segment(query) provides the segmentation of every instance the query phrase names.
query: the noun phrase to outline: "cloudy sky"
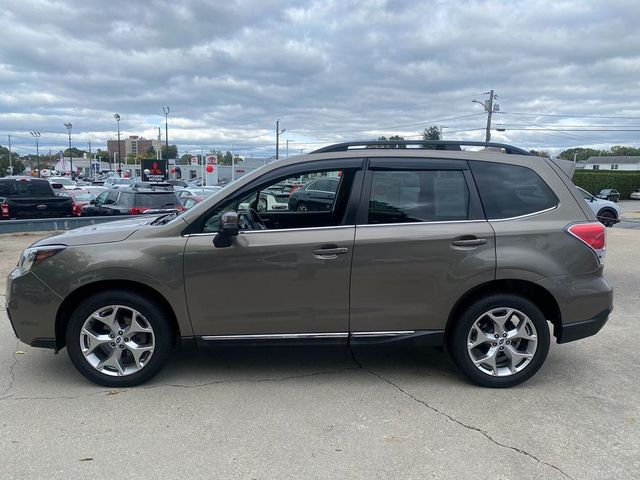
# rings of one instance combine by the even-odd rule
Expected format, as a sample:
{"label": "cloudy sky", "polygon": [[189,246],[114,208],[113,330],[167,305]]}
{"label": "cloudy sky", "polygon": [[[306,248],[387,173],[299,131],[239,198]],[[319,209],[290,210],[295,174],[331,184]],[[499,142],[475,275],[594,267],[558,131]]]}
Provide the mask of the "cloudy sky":
{"label": "cloudy sky", "polygon": [[639,145],[640,137],[640,3],[636,0],[574,1],[542,0],[511,1],[345,0],[297,1],[251,0],[156,0],[143,2],[112,0],[0,0],[0,144],[7,146],[7,135],[12,135],[13,148],[20,153],[36,153],[29,131],[41,131],[41,149],[57,151],[68,142],[64,122],[73,123],[72,142],[80,148],[105,148],[107,138],[115,138],[116,124],[113,113],[120,113],[123,135],[157,136],[157,126],[165,127],[162,106],[169,106],[169,141],[178,145],[181,153],[212,149],[235,150],[244,155],[267,156],[275,154],[275,121],[279,117],[283,146],[288,139],[291,154],[339,141],[367,139],[397,134],[416,139],[427,125],[443,125],[445,139],[483,140],[486,117],[481,104],[490,88],[495,90],[500,110],[494,119],[493,140],[557,152],[572,146]]}

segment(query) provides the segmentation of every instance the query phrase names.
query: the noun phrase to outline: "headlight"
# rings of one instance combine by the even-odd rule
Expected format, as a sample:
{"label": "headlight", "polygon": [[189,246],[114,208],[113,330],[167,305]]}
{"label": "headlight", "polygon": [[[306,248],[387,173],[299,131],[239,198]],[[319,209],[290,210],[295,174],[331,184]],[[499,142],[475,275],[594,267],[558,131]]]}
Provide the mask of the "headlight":
{"label": "headlight", "polygon": [[19,258],[18,268],[21,274],[27,273],[32,267],[45,261],[66,248],[64,245],[48,245],[50,246],[31,247],[24,250]]}

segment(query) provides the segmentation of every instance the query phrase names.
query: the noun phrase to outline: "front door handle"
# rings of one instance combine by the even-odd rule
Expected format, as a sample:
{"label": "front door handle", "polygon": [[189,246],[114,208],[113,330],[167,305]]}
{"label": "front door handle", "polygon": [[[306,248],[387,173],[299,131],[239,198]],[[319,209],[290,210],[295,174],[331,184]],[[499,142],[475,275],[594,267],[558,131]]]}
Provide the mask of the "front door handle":
{"label": "front door handle", "polygon": [[476,247],[487,244],[488,240],[484,238],[478,238],[474,236],[466,236],[455,239],[451,242],[453,246],[466,247]]}
{"label": "front door handle", "polygon": [[344,254],[348,252],[348,248],[342,247],[329,247],[327,248],[314,249],[313,252],[314,256],[323,258],[324,259],[331,259],[335,258],[339,255]]}

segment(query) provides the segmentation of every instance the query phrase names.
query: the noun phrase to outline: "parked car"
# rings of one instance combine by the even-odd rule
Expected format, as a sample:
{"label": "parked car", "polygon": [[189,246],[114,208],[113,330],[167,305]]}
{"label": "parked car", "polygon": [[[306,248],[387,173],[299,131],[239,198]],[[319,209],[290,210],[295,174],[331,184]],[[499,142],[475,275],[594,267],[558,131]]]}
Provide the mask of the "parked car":
{"label": "parked car", "polygon": [[288,199],[288,210],[303,212],[310,211],[325,211],[330,209],[334,201],[335,195],[341,179],[336,177],[321,176],[294,190],[290,195]]}
{"label": "parked car", "polygon": [[576,187],[600,222],[607,227],[612,227],[617,223],[619,223],[622,212],[621,208],[615,203],[607,200],[596,198],[580,187]]}
{"label": "parked car", "polygon": [[[70,231],[38,241],[26,249],[7,281],[7,310],[16,335],[26,344],[60,350],[66,346],[71,361],[86,378],[111,388],[133,386],[153,377],[167,360],[175,341],[201,345],[285,342],[337,343],[353,348],[375,343],[404,342],[419,348],[446,344],[457,366],[472,382],[489,387],[510,387],[534,376],[546,359],[551,339],[549,323],[559,344],[594,335],[605,325],[612,308],[613,290],[603,275],[606,231],[564,172],[574,165],[536,156],[512,146],[477,142],[427,142],[423,140],[399,142],[396,149],[372,148],[377,142],[337,144],[303,156],[279,160],[249,174],[185,212],[106,223]],[[327,208],[314,211],[256,211],[263,191],[289,177],[338,175],[340,180],[322,190],[335,194]],[[468,145],[500,148],[504,153],[461,150]],[[109,190],[116,203],[131,190]],[[176,194],[156,191],[143,194],[153,196]]]}
{"label": "parked car", "polygon": [[618,202],[620,198],[620,194],[617,190],[613,189],[602,189],[597,192],[595,196],[600,199],[609,200],[609,201]]}
{"label": "parked car", "polygon": [[130,178],[123,178],[117,177],[111,176],[113,177],[109,177],[104,181],[103,186],[109,188],[132,187],[135,181]]}
{"label": "parked car", "polygon": [[185,196],[179,197],[182,204],[185,210],[188,210],[196,205],[202,201],[205,197],[200,197],[198,196],[192,195],[190,196]]}
{"label": "parked car", "polygon": [[640,200],[640,189],[635,189],[630,195],[630,199],[635,200]]}
{"label": "parked car", "polygon": [[85,205],[82,209],[82,216],[126,215],[136,215],[144,213],[151,208],[157,211],[154,213],[165,213],[178,211],[182,211],[184,208],[173,191],[149,189],[136,189],[124,187],[111,189],[101,193],[95,200],[91,200],[89,205]]}
{"label": "parked car", "polygon": [[77,188],[76,182],[71,179],[72,178],[66,177],[62,177],[58,176],[56,177],[49,177],[48,179],[50,183],[55,184],[53,183],[62,185],[65,189],[73,189]]}
{"label": "parked car", "polygon": [[165,182],[170,184],[175,188],[186,188],[190,185],[187,181],[179,179],[169,179]]}
{"label": "parked car", "polygon": [[67,191],[73,201],[73,216],[81,216],[82,209],[85,205],[89,205],[90,201],[94,198],[89,190],[77,189]]}
{"label": "parked car", "polygon": [[58,196],[50,183],[46,180],[33,177],[6,177],[0,179],[0,219],[14,219],[64,217],[73,215],[71,197]]}

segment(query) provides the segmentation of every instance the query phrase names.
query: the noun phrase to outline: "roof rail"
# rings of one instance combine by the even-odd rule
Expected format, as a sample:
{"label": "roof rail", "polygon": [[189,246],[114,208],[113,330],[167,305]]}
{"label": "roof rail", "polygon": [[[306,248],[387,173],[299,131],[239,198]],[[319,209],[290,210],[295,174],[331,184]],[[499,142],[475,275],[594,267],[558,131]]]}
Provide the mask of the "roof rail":
{"label": "roof rail", "polygon": [[351,150],[368,149],[376,149],[387,148],[391,149],[412,148],[419,149],[440,150],[461,151],[463,146],[479,146],[487,148],[497,148],[508,154],[527,155],[532,155],[525,150],[508,144],[490,142],[446,140],[374,140],[368,141],[357,141],[334,144],[313,151],[310,153],[319,153],[338,152]]}

